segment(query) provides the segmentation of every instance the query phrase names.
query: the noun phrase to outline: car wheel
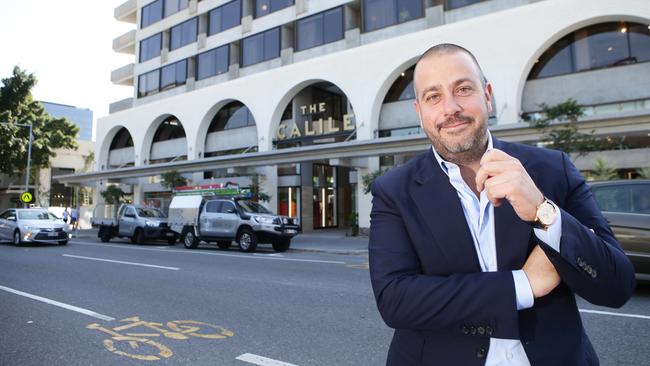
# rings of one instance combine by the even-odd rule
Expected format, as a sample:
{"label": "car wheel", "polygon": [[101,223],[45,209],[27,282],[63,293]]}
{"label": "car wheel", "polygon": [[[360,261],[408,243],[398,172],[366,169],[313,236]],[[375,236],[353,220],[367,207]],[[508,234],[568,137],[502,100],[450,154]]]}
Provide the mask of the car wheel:
{"label": "car wheel", "polygon": [[231,241],[217,241],[217,245],[219,249],[225,250],[229,248],[231,244]]}
{"label": "car wheel", "polygon": [[100,240],[103,242],[109,242],[111,238],[111,235],[109,233],[105,231],[100,237]]}
{"label": "car wheel", "polygon": [[183,236],[183,240],[182,240],[185,247],[189,249],[193,249],[197,247],[199,242],[199,241],[191,230],[187,230]]}
{"label": "car wheel", "polygon": [[60,245],[66,245],[68,244],[68,240],[62,240],[57,243]]}
{"label": "car wheel", "polygon": [[249,228],[244,228],[239,231],[239,233],[237,238],[237,242],[241,251],[246,252],[255,252],[258,242],[257,236],[255,232]]}
{"label": "car wheel", "polygon": [[141,228],[137,228],[134,233],[133,237],[131,239],[132,243],[135,244],[143,244],[144,242],[144,233],[142,229]]}
{"label": "car wheel", "polygon": [[14,232],[13,239],[13,243],[16,247],[17,246],[21,245],[22,241],[20,232],[21,231],[17,230]]}
{"label": "car wheel", "polygon": [[290,246],[291,239],[289,238],[278,238],[273,241],[272,245],[274,250],[278,252],[284,252],[288,250]]}

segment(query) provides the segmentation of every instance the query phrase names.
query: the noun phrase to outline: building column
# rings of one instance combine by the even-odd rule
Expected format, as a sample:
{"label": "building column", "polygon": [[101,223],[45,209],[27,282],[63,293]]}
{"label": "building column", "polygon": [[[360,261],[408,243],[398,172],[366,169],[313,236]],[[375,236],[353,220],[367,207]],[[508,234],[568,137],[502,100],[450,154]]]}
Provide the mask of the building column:
{"label": "building column", "polygon": [[270,196],[269,202],[263,204],[268,208],[275,213],[279,212],[278,211],[278,185],[277,166],[274,165],[270,166],[259,167],[255,168],[255,173],[259,174],[259,180],[258,182],[260,191],[264,192]]}
{"label": "building column", "polygon": [[372,196],[370,193],[366,194],[364,193],[363,176],[373,172],[379,169],[379,157],[368,158],[368,168],[357,168],[357,174],[358,180],[357,189],[359,234],[363,235],[368,235],[370,226],[370,214],[372,206]]}

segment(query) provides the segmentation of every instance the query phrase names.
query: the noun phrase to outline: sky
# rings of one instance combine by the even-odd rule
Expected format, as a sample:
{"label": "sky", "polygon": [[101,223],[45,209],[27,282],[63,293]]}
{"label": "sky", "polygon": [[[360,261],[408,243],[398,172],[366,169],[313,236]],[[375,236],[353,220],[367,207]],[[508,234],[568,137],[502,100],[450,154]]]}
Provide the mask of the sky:
{"label": "sky", "polygon": [[23,0],[19,1],[3,0],[0,6],[0,78],[4,79],[12,75],[13,68],[17,65],[36,76],[38,83],[32,91],[33,98],[37,100],[71,105],[92,110],[94,120],[108,114],[108,107],[110,103],[133,96],[133,87],[113,85],[110,79],[111,71],[133,62],[136,58],[132,55],[117,53],[112,49],[112,40],[134,28],[135,24],[117,21],[113,16],[115,7],[121,5],[126,0]]}

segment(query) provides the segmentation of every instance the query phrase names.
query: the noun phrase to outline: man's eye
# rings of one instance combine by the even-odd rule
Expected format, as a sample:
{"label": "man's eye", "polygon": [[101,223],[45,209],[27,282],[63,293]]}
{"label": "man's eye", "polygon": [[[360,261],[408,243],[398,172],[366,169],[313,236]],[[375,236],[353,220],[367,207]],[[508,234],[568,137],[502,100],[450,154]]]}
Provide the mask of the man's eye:
{"label": "man's eye", "polygon": [[430,94],[432,95],[428,95],[425,100],[428,102],[437,102],[439,99],[439,95],[435,94]]}
{"label": "man's eye", "polygon": [[472,92],[472,88],[468,86],[462,86],[464,87],[460,87],[457,92],[460,95],[468,95]]}

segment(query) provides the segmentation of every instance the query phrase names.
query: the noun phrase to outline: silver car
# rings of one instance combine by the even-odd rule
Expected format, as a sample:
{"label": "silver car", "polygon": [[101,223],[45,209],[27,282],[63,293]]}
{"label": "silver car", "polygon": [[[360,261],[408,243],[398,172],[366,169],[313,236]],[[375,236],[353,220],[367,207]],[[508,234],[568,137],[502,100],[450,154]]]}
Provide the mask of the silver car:
{"label": "silver car", "polygon": [[11,240],[14,245],[20,245],[21,243],[34,242],[55,243],[61,245],[66,245],[70,237],[70,231],[68,225],[59,218],[45,209],[37,208],[24,209],[16,208],[4,210],[0,215],[0,240]]}

